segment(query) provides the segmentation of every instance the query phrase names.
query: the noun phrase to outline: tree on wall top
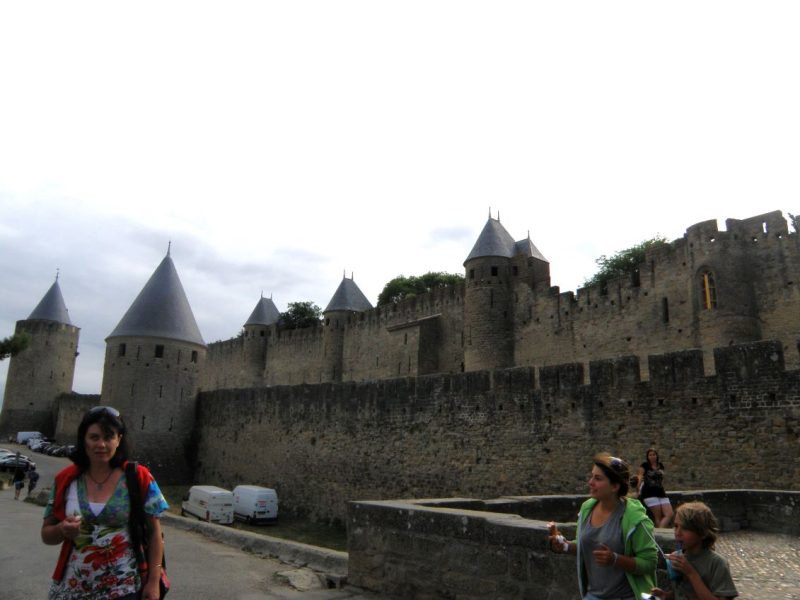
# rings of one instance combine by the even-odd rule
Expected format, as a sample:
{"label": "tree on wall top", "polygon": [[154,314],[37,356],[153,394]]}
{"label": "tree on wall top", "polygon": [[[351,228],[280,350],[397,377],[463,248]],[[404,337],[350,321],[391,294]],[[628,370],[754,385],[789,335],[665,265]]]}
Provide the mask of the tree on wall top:
{"label": "tree on wall top", "polygon": [[639,265],[645,260],[646,250],[656,247],[669,245],[665,237],[657,236],[627,249],[619,251],[609,257],[605,255],[600,256],[595,262],[600,267],[599,271],[585,281],[583,287],[600,286],[604,289],[610,280],[625,276],[634,277],[638,274]]}
{"label": "tree on wall top", "polygon": [[320,307],[310,301],[304,302],[292,302],[288,303],[288,308],[286,312],[281,313],[278,325],[284,329],[296,329],[319,325],[322,313]]}
{"label": "tree on wall top", "polygon": [[382,291],[378,297],[377,306],[396,303],[406,298],[429,292],[436,288],[457,284],[463,280],[464,276],[460,274],[453,274],[442,272],[429,272],[419,276],[408,276],[400,275],[386,283]]}
{"label": "tree on wall top", "polygon": [[17,354],[28,347],[30,340],[29,335],[23,332],[0,340],[0,360],[4,360],[6,358]]}

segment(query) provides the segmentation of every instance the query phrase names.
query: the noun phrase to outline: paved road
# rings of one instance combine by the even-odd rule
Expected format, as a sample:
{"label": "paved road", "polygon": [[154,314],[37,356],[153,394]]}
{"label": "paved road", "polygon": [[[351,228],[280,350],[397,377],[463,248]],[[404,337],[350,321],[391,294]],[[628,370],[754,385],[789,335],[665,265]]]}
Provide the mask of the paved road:
{"label": "paved road", "polygon": [[[169,570],[173,587],[168,597],[174,600],[268,600],[272,599],[287,600],[305,599],[316,600],[366,600],[378,597],[349,586],[339,589],[323,589],[299,592],[275,574],[298,569],[274,559],[262,558],[210,540],[198,534],[168,526],[164,526]],[[60,546],[44,546],[39,537],[43,511],[42,507],[32,503],[13,500],[13,489],[0,490],[0,597],[4,600],[28,600],[34,598],[46,598],[50,583],[50,576],[55,565]],[[34,454],[37,465],[42,474],[41,487],[50,486],[55,472],[66,464],[66,460]],[[2,447],[14,449],[13,445],[3,443]]]}

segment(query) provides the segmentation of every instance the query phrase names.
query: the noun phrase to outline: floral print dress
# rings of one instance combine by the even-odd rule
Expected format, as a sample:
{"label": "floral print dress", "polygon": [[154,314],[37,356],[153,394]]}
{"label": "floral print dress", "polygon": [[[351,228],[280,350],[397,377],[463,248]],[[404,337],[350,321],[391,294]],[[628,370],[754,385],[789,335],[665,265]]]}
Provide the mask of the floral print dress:
{"label": "floral print dress", "polygon": [[[76,539],[61,581],[54,581],[49,592],[48,600],[100,600],[120,598],[136,593],[142,586],[128,530],[129,508],[129,497],[125,475],[119,478],[113,494],[97,514],[92,510],[87,497],[85,479],[80,477],[70,484],[77,492],[77,507],[81,515],[80,533]],[[156,482],[152,480],[144,495],[145,515],[156,516],[167,510],[168,506]],[[50,516],[55,494],[54,486],[44,517]],[[68,500],[68,512],[75,511]]]}

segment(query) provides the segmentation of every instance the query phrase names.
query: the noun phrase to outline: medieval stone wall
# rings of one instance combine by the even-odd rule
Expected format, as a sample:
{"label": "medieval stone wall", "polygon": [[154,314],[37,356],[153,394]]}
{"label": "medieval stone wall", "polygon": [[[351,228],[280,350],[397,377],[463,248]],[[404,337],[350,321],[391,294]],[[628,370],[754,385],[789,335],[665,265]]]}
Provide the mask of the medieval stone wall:
{"label": "medieval stone wall", "polygon": [[208,344],[206,364],[198,379],[200,389],[207,390],[244,387],[255,385],[255,376],[263,377],[263,363],[258,373],[252,373],[246,358],[244,337],[238,337],[227,340]]}
{"label": "medieval stone wall", "polygon": [[463,285],[444,288],[406,300],[394,305],[357,313],[338,313],[328,316],[321,326],[294,330],[282,330],[276,326],[245,329],[241,337],[209,344],[206,364],[200,376],[200,388],[204,391],[265,385],[290,385],[336,381],[359,381],[444,372],[460,372],[463,368]]}
{"label": "medieval stone wall", "polygon": [[317,383],[323,381],[329,381],[330,371],[326,364],[327,355],[323,343],[323,327],[320,326],[302,329],[286,330],[273,329],[272,334],[268,339],[265,373],[265,385],[286,384],[290,385],[306,383]]}
{"label": "medieval stone wall", "polygon": [[[702,350],[651,356],[645,368],[635,356],[590,363],[587,386],[583,363],[395,379],[375,382],[290,386],[202,393],[198,400],[196,481],[231,487],[246,483],[275,487],[285,507],[309,511],[314,517],[344,519],[346,502],[355,499],[447,497],[478,497],[583,492],[592,454],[606,449],[639,465],[648,446],[658,446],[667,469],[667,489],[734,487],[797,489],[800,470],[800,371],[785,371],[782,345],[774,341],[720,348],[715,351],[717,374],[706,377]],[[640,381],[640,370],[648,371],[648,381]]]}
{"label": "medieval stone wall", "polygon": [[[800,353],[795,352],[800,336],[800,252],[797,233],[789,233],[787,223],[779,211],[740,220],[728,219],[725,231],[719,231],[715,220],[690,226],[682,239],[649,249],[636,275],[562,294],[557,287],[550,287],[548,263],[532,258],[477,258],[467,263],[465,284],[442,289],[391,305],[362,312],[329,314],[322,326],[303,330],[283,331],[274,326],[260,332],[264,348],[248,337],[210,345],[202,389],[370,380],[516,366],[543,367],[567,363],[581,363],[586,377],[590,361],[633,355],[640,358],[641,379],[649,376],[645,366],[649,355],[701,348],[706,375],[714,372],[714,347],[767,339],[780,340],[790,368],[800,368]],[[713,284],[714,306],[708,309],[704,279],[707,274]]]}

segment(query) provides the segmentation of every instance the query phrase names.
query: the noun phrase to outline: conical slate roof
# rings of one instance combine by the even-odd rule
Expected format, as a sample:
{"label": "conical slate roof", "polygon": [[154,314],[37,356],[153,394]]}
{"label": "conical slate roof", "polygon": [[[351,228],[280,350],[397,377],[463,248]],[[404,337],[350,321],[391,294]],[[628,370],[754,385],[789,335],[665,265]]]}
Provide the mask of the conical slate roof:
{"label": "conical slate roof", "polygon": [[271,298],[267,298],[261,297],[244,326],[253,325],[271,325],[277,323],[280,317],[280,313]]}
{"label": "conical slate roof", "polygon": [[512,237],[502,225],[499,220],[489,217],[489,218],[473,248],[464,263],[476,258],[495,256],[510,258],[516,254],[516,244]]}
{"label": "conical slate roof", "polygon": [[545,262],[549,262],[539,251],[529,238],[524,239],[516,242],[516,250],[515,255],[521,254],[528,257],[533,257]]}
{"label": "conical slate roof", "polygon": [[27,320],[44,320],[53,321],[69,325],[71,324],[66,306],[57,280],[56,280],[39,303],[34,309]]}
{"label": "conical slate roof", "polygon": [[349,279],[344,277],[323,313],[331,311],[362,311],[374,308],[360,289],[355,283],[353,279]]}
{"label": "conical slate roof", "polygon": [[107,338],[136,336],[157,337],[205,345],[171,257],[167,254],[143,288],[117,326]]}

